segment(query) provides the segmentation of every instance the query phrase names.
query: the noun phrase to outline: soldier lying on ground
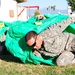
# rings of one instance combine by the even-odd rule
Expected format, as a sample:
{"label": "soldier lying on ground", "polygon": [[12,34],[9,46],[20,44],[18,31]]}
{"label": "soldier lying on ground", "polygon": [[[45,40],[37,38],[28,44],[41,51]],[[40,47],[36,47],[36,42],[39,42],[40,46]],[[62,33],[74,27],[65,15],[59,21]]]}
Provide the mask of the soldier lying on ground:
{"label": "soldier lying on ground", "polygon": [[[30,46],[32,48],[34,55],[41,57],[45,57],[43,56],[48,57],[57,57],[56,62],[58,66],[65,66],[69,64],[74,64],[75,63],[74,52],[75,52],[73,39],[74,37],[74,35],[66,33],[64,33],[58,34],[58,29],[56,33],[56,29],[53,33],[53,30],[52,31],[48,29],[49,31],[49,33],[47,30],[43,32],[46,34],[41,33],[41,36],[37,34],[34,32],[29,32],[26,36],[26,41],[29,47]],[[52,27],[50,28],[54,29]],[[50,33],[51,31],[52,33]],[[44,38],[44,42],[43,40]],[[48,33],[48,36],[47,34]]]}
{"label": "soldier lying on ground", "polygon": [[[68,25],[69,24],[71,23],[70,19],[71,19],[70,17],[67,21],[60,23],[59,23],[55,25],[50,26],[50,27],[39,34],[40,38],[42,35],[42,39],[37,37],[32,36],[32,34],[36,34],[34,35],[38,36],[36,33],[32,32],[28,33],[26,39],[28,40],[26,40],[28,45],[32,47],[34,51],[34,54],[41,57],[43,56],[52,57],[57,57],[56,62],[58,66],[65,66],[69,64],[74,64],[75,62],[75,57],[74,59],[75,53],[75,35],[70,33],[64,33],[63,31]],[[38,44],[36,43],[38,42]],[[30,39],[27,39],[28,38]],[[38,41],[37,40],[38,38]]]}

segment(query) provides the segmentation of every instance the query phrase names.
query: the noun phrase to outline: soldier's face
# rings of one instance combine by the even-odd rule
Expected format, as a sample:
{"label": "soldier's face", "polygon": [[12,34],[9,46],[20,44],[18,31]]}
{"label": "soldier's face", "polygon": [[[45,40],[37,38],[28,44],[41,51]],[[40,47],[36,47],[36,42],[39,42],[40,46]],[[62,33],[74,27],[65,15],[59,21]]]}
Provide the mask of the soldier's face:
{"label": "soldier's face", "polygon": [[35,38],[32,33],[28,35],[30,36],[26,38],[28,38],[27,44],[32,48],[34,49],[38,49],[37,50],[41,48],[42,42],[42,37],[36,34],[35,33]]}

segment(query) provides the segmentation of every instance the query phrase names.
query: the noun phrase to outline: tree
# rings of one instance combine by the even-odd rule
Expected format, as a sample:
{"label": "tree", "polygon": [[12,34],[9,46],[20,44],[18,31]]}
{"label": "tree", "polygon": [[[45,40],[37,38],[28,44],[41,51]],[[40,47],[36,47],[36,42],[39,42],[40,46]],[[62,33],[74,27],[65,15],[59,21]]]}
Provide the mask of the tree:
{"label": "tree", "polygon": [[55,6],[51,6],[51,9],[55,10],[56,6],[54,5]]}
{"label": "tree", "polygon": [[75,0],[67,0],[69,6],[71,6],[72,13],[74,10],[75,12]]}
{"label": "tree", "polygon": [[41,14],[39,10],[38,9],[34,12],[34,16],[40,15]]}
{"label": "tree", "polygon": [[52,6],[49,6],[45,9],[49,10],[51,7]]}
{"label": "tree", "polygon": [[55,10],[56,6],[55,5],[53,6],[49,6],[46,8],[47,10],[51,9]]}
{"label": "tree", "polygon": [[14,0],[18,2],[18,3],[22,2],[26,2],[28,0]]}

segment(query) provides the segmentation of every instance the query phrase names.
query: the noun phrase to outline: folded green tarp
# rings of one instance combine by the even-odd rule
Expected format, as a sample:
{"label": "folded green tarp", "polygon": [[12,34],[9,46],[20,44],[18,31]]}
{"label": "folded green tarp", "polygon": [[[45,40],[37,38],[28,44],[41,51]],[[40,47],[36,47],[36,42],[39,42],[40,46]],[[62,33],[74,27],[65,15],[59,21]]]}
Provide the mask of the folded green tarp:
{"label": "folded green tarp", "polygon": [[0,41],[1,43],[3,41],[2,37],[4,36],[1,35],[4,35],[6,31],[7,27],[8,27],[12,24],[11,23],[0,21]]}
{"label": "folded green tarp", "polygon": [[65,32],[66,32],[70,33],[75,34],[75,22],[70,24],[69,25],[64,31]]}
{"label": "folded green tarp", "polygon": [[[62,21],[67,19],[68,18],[70,17],[62,14],[53,14],[55,15],[51,14],[46,15],[48,14],[45,15],[45,16],[47,19],[46,20],[42,20],[38,21],[36,17],[32,17],[27,21],[26,22],[18,21],[12,22],[12,23],[7,33],[6,38],[5,44],[9,52],[14,55],[14,56],[18,58],[24,63],[31,63],[38,64],[42,63],[52,65],[54,65],[53,60],[54,58],[51,57],[47,59],[42,58],[34,55],[32,52],[31,48],[27,46],[26,42],[25,41],[25,36],[28,32],[33,31],[34,31],[39,34],[50,26],[54,24]],[[40,22],[43,24],[39,25],[36,25],[35,22]]]}
{"label": "folded green tarp", "polygon": [[11,23],[0,21],[0,23],[3,23],[5,25],[2,27],[0,27],[0,36],[1,36],[6,32],[6,28],[9,27],[10,27]]}

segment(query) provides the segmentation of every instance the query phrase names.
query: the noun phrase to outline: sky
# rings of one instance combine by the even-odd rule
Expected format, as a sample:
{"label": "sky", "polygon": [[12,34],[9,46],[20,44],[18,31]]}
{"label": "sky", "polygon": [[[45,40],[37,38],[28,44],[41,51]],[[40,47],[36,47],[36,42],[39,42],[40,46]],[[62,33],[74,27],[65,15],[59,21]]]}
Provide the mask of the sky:
{"label": "sky", "polygon": [[28,0],[27,2],[19,3],[20,6],[39,6],[40,10],[41,8],[45,8],[49,6],[54,6],[55,4],[57,10],[58,9],[62,10],[67,9],[67,7],[68,5],[66,0]]}

